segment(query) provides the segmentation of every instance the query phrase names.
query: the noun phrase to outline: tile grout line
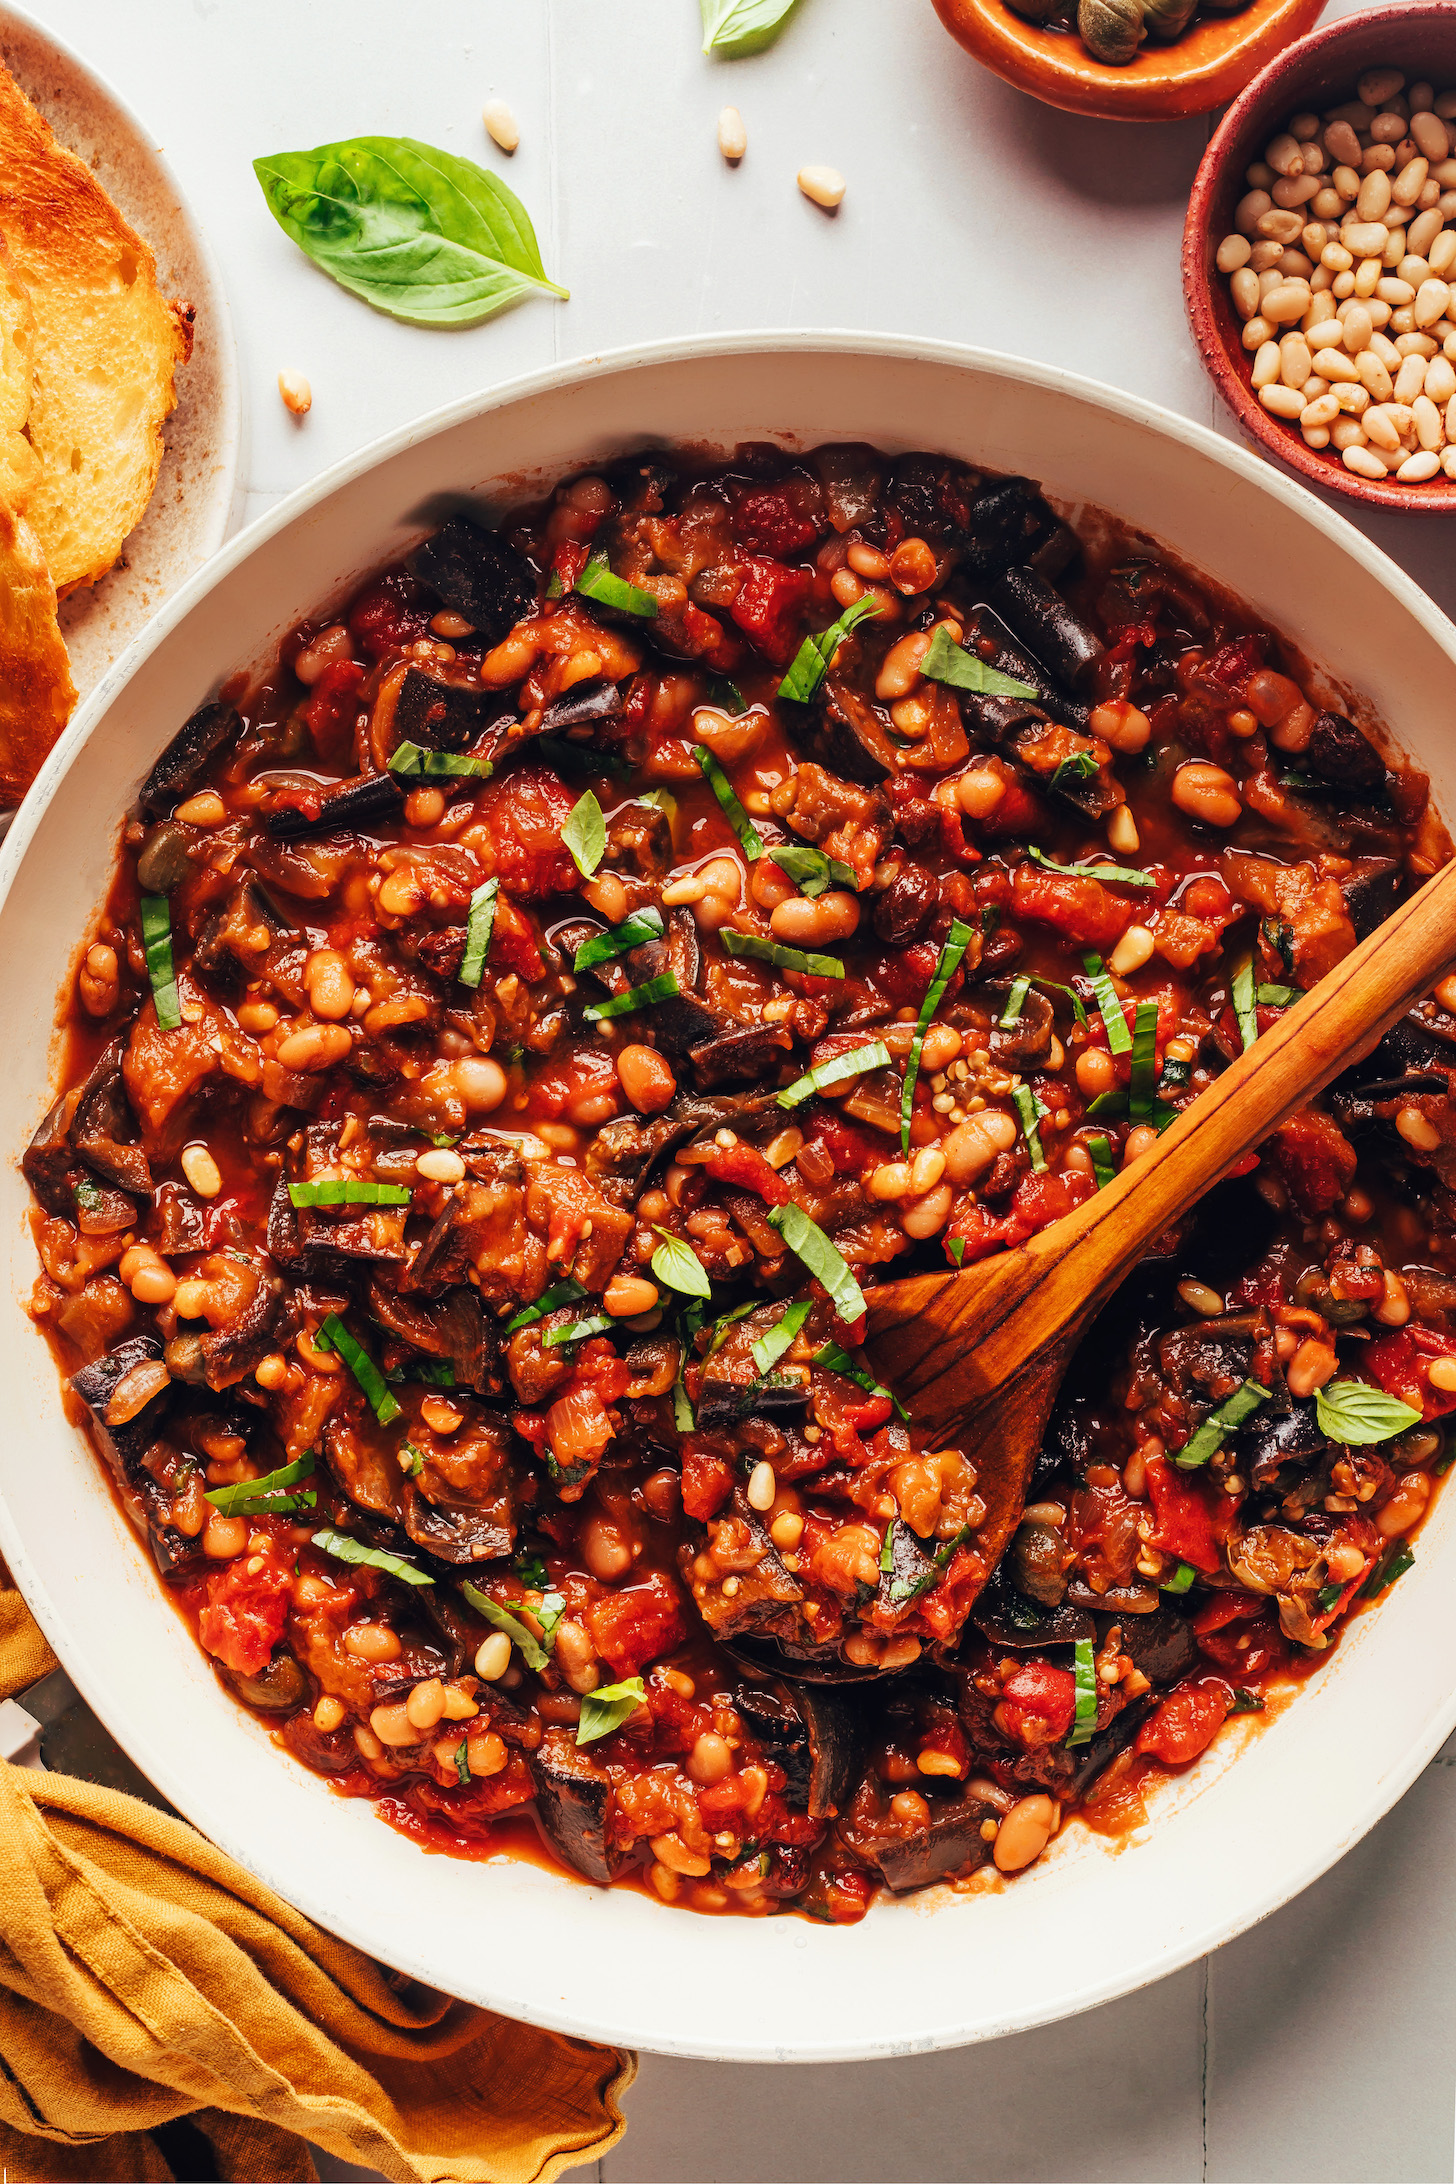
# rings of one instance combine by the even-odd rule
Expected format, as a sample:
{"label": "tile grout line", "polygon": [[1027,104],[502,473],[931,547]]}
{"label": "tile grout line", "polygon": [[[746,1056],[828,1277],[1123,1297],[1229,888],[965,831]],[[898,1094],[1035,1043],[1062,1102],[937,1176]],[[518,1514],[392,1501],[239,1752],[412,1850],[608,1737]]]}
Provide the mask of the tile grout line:
{"label": "tile grout line", "polygon": [[1208,2108],[1210,1959],[1205,1955],[1200,1962],[1200,2034],[1201,2056],[1200,2083],[1201,2117],[1201,2184],[1208,2184]]}

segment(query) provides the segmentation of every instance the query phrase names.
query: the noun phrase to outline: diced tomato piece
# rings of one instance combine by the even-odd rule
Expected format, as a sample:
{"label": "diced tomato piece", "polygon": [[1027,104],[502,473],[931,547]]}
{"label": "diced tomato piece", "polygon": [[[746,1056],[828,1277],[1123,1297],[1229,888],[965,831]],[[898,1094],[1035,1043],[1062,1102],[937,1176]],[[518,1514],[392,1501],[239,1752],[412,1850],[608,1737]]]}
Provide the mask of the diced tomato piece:
{"label": "diced tomato piece", "polygon": [[1035,1659],[1021,1665],[1007,1682],[995,1713],[996,1726],[1029,1749],[1060,1742],[1070,1729],[1075,1714],[1076,1688],[1072,1671]]}
{"label": "diced tomato piece", "polygon": [[317,754],[326,761],[341,762],[352,749],[352,726],[357,707],[357,694],[364,680],[364,672],[353,660],[330,661],[316,681],[302,712]]}
{"label": "diced tomato piece", "polygon": [[480,819],[495,845],[495,876],[514,894],[528,899],[577,890],[581,875],[561,839],[563,827],[578,799],[553,771],[540,765],[519,767],[487,788],[477,805]]}
{"label": "diced tomato piece", "polygon": [[666,1574],[654,1571],[644,1582],[600,1599],[588,1610],[587,1621],[597,1650],[619,1678],[634,1675],[651,1660],[669,1653],[685,1642],[686,1629],[676,1588]]}
{"label": "diced tomato piece", "polygon": [[1165,1458],[1157,1457],[1146,1461],[1146,1475],[1157,1525],[1150,1543],[1162,1552],[1177,1556],[1202,1572],[1213,1572],[1219,1568],[1221,1543],[1227,1536],[1234,1513],[1232,1500],[1207,1488],[1199,1474],[1181,1472]]}
{"label": "diced tomato piece", "polygon": [[774,663],[786,665],[798,646],[798,616],[813,589],[813,577],[808,570],[789,567],[776,560],[750,556],[743,561],[744,581],[730,608],[734,620]]}
{"label": "diced tomato piece", "polygon": [[1229,891],[1217,875],[1202,875],[1189,883],[1180,899],[1179,908],[1192,917],[1203,921],[1226,922],[1237,914],[1237,908]]}
{"label": "diced tomato piece", "polygon": [[785,1181],[770,1165],[762,1153],[741,1139],[728,1146],[716,1146],[705,1165],[709,1174],[718,1181],[751,1191],[770,1205],[788,1204],[791,1195]]}
{"label": "diced tomato piece", "polygon": [[1194,1759],[1209,1745],[1229,1713],[1231,1698],[1227,1684],[1220,1678],[1207,1677],[1185,1682],[1166,1697],[1140,1729],[1134,1749],[1139,1755],[1155,1757],[1170,1765],[1183,1765]]}
{"label": "diced tomato piece", "polygon": [[[920,942],[870,960],[861,974],[892,1008],[913,1007],[920,1003],[934,978],[940,955],[940,948],[932,942]],[[962,972],[957,970],[947,988],[947,998],[953,997],[964,981]]]}
{"label": "diced tomato piece", "polygon": [[413,596],[413,586],[407,578],[397,574],[384,577],[361,593],[352,605],[347,626],[362,651],[375,661],[392,651],[429,636],[429,622],[434,608]]}
{"label": "diced tomato piece", "polygon": [[567,541],[558,546],[552,558],[552,574],[560,580],[560,588],[563,593],[571,592],[589,557],[590,551],[589,545],[583,541]]}
{"label": "diced tomato piece", "polygon": [[834,1107],[818,1102],[812,1110],[812,1128],[805,1134],[826,1151],[834,1163],[837,1174],[860,1174],[868,1167],[880,1164],[886,1157],[886,1148],[892,1142],[882,1134],[841,1115]]}
{"label": "diced tomato piece", "polygon": [[548,1065],[536,1079],[532,1088],[534,1108],[549,1119],[559,1118],[572,1103],[585,1096],[599,1095],[617,1087],[620,1082],[612,1054],[593,1048],[578,1048],[561,1061]]}
{"label": "diced tomato piece", "polygon": [[571,1472],[581,1465],[596,1465],[614,1433],[600,1396],[592,1384],[574,1386],[552,1403],[546,1414],[546,1440],[557,1467],[563,1472]]}
{"label": "diced tomato piece", "polygon": [[1250,633],[1224,644],[1202,662],[1198,670],[1200,679],[1218,685],[1224,689],[1242,694],[1243,683],[1264,664],[1266,643],[1262,635]]}
{"label": "diced tomato piece", "polygon": [[1016,867],[1012,880],[1017,915],[1048,923],[1076,945],[1109,953],[1133,916],[1132,906],[1095,879],[1052,873],[1029,863]]}
{"label": "diced tomato piece", "polygon": [[1310,1221],[1325,1215],[1346,1194],[1354,1177],[1357,1161],[1356,1151],[1333,1120],[1310,1106],[1293,1115],[1277,1131],[1267,1148],[1300,1212]]}
{"label": "diced tomato piece", "polygon": [[714,1516],[727,1500],[733,1486],[734,1476],[731,1464],[718,1456],[695,1449],[689,1442],[684,1442],[682,1457],[682,1499],[685,1515],[701,1523]]}
{"label": "diced tomato piece", "polygon": [[790,486],[783,485],[749,490],[736,501],[732,517],[732,530],[736,542],[748,553],[783,557],[812,542],[817,537],[819,526],[802,511]]}
{"label": "diced tomato piece", "polygon": [[1195,1634],[1200,1638],[1218,1631],[1236,1620],[1252,1618],[1262,1612],[1265,1605],[1263,1598],[1234,1590],[1219,1591],[1201,1606],[1190,1619]]}
{"label": "diced tomato piece", "polygon": [[544,974],[544,963],[540,953],[534,921],[502,892],[497,896],[496,913],[491,938],[491,957],[493,965],[516,974],[529,984],[538,981]]}
{"label": "diced tomato piece", "polygon": [[605,1338],[593,1337],[581,1345],[568,1389],[579,1387],[592,1387],[601,1405],[608,1405],[620,1401],[632,1379],[631,1369]]}
{"label": "diced tomato piece", "polygon": [[1221,1669],[1235,1679],[1260,1676],[1286,1661],[1289,1649],[1273,1609],[1264,1603],[1262,1613],[1199,1636],[1200,1649]]}
{"label": "diced tomato piece", "polygon": [[250,1574],[251,1557],[239,1557],[208,1576],[206,1602],[199,1614],[199,1636],[204,1647],[234,1673],[254,1676],[265,1666],[282,1634],[287,1620],[291,1573],[287,1565],[265,1558],[263,1570]]}

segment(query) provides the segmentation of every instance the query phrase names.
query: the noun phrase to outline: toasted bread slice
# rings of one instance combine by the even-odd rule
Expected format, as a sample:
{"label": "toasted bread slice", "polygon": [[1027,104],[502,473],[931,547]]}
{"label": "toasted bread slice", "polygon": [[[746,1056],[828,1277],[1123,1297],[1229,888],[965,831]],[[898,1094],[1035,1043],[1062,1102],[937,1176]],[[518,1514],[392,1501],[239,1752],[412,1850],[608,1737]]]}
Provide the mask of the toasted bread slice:
{"label": "toasted bread slice", "polygon": [[59,594],[96,580],[110,568],[151,495],[162,456],[161,424],[175,405],[173,374],[190,349],[190,314],[168,303],[159,292],[154,258],[79,158],[57,144],[49,125],[0,66],[0,226],[34,311],[36,396],[29,433],[42,467],[25,506]]}
{"label": "toasted bread slice", "polygon": [[0,502],[0,808],[13,808],[20,800],[69,717],[76,698],[66,651],[57,623],[57,597],[37,535],[27,521]]}
{"label": "toasted bread slice", "polygon": [[0,234],[0,500],[17,510],[22,510],[40,472],[39,459],[25,429],[31,416],[34,384],[34,316],[27,291],[21,281],[3,239]]}

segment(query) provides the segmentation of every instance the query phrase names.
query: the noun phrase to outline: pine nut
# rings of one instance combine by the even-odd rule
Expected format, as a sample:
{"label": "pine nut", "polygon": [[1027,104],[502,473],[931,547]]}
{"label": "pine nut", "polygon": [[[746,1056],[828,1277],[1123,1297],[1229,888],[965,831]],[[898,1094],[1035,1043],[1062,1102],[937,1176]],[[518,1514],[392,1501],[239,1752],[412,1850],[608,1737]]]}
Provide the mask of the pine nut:
{"label": "pine nut", "polygon": [[717,133],[720,152],[727,161],[735,163],[742,159],[746,151],[747,139],[745,126],[741,114],[737,108],[730,105],[723,108],[719,116]]}
{"label": "pine nut", "polygon": [[763,1459],[753,1469],[747,1486],[747,1498],[751,1507],[760,1512],[771,1509],[777,1492],[777,1479],[772,1464]]}
{"label": "pine nut", "polygon": [[1144,927],[1134,924],[1126,928],[1108,960],[1108,968],[1115,977],[1127,978],[1141,968],[1151,959],[1155,949],[1154,935]]}
{"label": "pine nut", "polygon": [[415,1164],[418,1174],[426,1180],[444,1183],[455,1183],[463,1180],[467,1172],[465,1163],[459,1154],[448,1148],[434,1148],[417,1155]]}
{"label": "pine nut", "polygon": [[519,127],[511,108],[503,99],[491,99],[482,108],[482,120],[488,134],[500,149],[508,153],[514,153],[520,142]]}
{"label": "pine nut", "polygon": [[512,1649],[511,1639],[502,1631],[493,1631],[485,1638],[477,1650],[474,1661],[475,1672],[486,1682],[499,1681],[510,1665]]}
{"label": "pine nut", "polygon": [[836,209],[843,199],[846,189],[845,178],[835,169],[822,165],[806,165],[800,169],[797,178],[799,188],[804,195],[823,208],[829,210]]}
{"label": "pine nut", "polygon": [[277,383],[285,407],[295,416],[302,416],[310,410],[312,398],[310,382],[302,373],[289,369],[279,371]]}

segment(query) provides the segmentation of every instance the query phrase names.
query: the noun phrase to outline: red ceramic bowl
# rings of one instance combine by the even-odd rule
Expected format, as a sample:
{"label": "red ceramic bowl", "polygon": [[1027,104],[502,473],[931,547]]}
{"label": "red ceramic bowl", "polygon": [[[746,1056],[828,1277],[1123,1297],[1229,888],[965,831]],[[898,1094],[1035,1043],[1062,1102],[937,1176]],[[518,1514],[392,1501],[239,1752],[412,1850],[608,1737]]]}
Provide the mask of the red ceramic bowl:
{"label": "red ceramic bowl", "polygon": [[1456,85],[1456,0],[1419,0],[1359,14],[1319,29],[1287,49],[1257,76],[1224,116],[1197,171],[1185,226],[1182,256],[1183,294],[1193,335],[1213,382],[1248,437],[1311,482],[1371,507],[1456,516],[1456,481],[1405,485],[1364,480],[1346,469],[1337,454],[1308,448],[1298,430],[1271,416],[1260,404],[1251,386],[1252,355],[1242,347],[1241,325],[1214,257],[1220,241],[1233,230],[1233,210],[1246,189],[1245,172],[1277,131],[1299,110],[1321,111],[1353,97],[1356,80],[1370,66],[1394,65],[1411,81],[1430,80],[1438,90]]}

